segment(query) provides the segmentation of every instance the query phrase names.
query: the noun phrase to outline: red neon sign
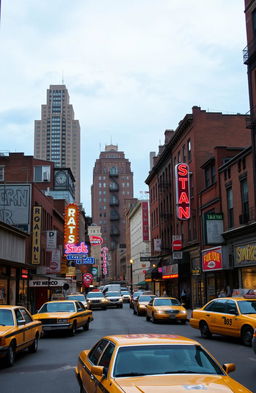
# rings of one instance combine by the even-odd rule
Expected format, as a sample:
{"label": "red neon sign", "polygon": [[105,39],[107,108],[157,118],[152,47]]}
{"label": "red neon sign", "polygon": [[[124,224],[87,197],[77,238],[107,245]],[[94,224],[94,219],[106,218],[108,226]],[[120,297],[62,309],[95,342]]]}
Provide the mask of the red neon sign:
{"label": "red neon sign", "polygon": [[177,215],[178,219],[183,220],[188,220],[190,217],[190,206],[189,183],[189,166],[185,163],[180,163],[175,166],[176,191],[176,197]]}
{"label": "red neon sign", "polygon": [[88,254],[88,246],[83,242],[82,242],[77,246],[73,244],[65,244],[65,254],[75,253],[77,254],[84,253]]}

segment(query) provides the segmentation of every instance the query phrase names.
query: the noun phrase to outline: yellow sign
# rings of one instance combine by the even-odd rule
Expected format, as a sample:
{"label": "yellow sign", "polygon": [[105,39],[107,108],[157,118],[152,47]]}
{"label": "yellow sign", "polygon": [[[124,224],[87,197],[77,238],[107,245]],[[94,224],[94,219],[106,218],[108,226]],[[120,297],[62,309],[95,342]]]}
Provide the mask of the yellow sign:
{"label": "yellow sign", "polygon": [[247,244],[247,245],[236,247],[235,252],[236,250],[236,256],[235,260],[236,264],[255,263],[256,261],[256,245],[254,244]]}
{"label": "yellow sign", "polygon": [[41,212],[42,208],[38,206],[34,206],[33,209],[33,213],[32,232],[32,264],[40,264],[40,246],[41,226]]}

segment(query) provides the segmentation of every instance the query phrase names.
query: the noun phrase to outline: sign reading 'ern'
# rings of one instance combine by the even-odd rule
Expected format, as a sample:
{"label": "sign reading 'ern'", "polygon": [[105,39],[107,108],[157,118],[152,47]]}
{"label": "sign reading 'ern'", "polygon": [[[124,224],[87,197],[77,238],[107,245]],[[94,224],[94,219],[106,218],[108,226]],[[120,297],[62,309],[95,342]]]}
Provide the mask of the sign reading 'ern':
{"label": "sign reading 'ern'", "polygon": [[185,163],[180,163],[175,166],[176,191],[176,197],[177,215],[178,219],[183,220],[188,220],[190,217],[190,206],[189,183],[189,166]]}
{"label": "sign reading 'ern'", "polygon": [[71,203],[66,206],[65,213],[65,226],[64,224],[65,229],[64,244],[75,244],[79,242],[79,208],[77,204]]}

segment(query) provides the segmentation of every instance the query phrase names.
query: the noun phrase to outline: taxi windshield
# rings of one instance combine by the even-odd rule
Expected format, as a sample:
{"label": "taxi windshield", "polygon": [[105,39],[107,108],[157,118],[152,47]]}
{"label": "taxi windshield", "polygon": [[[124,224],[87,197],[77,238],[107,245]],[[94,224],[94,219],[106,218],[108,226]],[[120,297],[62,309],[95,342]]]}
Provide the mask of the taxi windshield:
{"label": "taxi windshield", "polygon": [[166,374],[191,374],[206,374],[223,375],[222,370],[214,361],[199,345],[178,345],[140,345],[124,347],[120,348],[117,354],[113,373],[113,377],[123,377],[147,375]]}
{"label": "taxi windshield", "polygon": [[180,302],[176,299],[156,299],[154,303],[154,306],[176,306],[180,305]]}
{"label": "taxi windshield", "polygon": [[238,301],[238,305],[241,313],[244,314],[256,314],[256,300],[244,300],[242,301]]}
{"label": "taxi windshield", "polygon": [[104,298],[104,297],[103,293],[99,292],[92,292],[94,293],[89,293],[87,294],[87,298]]}
{"label": "taxi windshield", "polygon": [[130,295],[129,291],[121,291],[121,294],[124,295]]}
{"label": "taxi windshield", "polygon": [[140,296],[139,297],[139,301],[142,302],[148,302],[155,296],[146,295],[142,295]]}
{"label": "taxi windshield", "polygon": [[83,295],[69,295],[66,297],[70,300],[72,300],[85,301],[85,296]]}
{"label": "taxi windshield", "polygon": [[111,296],[116,297],[120,297],[121,295],[121,293],[116,291],[114,292],[108,292],[104,295],[107,297],[113,297]]}
{"label": "taxi windshield", "polygon": [[0,326],[14,326],[14,322],[13,317],[11,310],[1,309],[0,310]]}
{"label": "taxi windshield", "polygon": [[75,312],[75,308],[74,303],[68,302],[54,302],[52,303],[47,303],[43,305],[39,311],[39,313],[45,313],[62,312]]}

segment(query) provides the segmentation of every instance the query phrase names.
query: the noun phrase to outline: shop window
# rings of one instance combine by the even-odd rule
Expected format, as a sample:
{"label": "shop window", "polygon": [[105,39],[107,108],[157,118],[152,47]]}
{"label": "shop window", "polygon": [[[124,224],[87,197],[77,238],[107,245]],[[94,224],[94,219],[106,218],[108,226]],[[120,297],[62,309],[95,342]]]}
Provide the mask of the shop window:
{"label": "shop window", "polygon": [[228,226],[229,228],[233,227],[234,223],[233,208],[233,192],[231,187],[226,190],[227,194],[227,204],[228,222]]}

